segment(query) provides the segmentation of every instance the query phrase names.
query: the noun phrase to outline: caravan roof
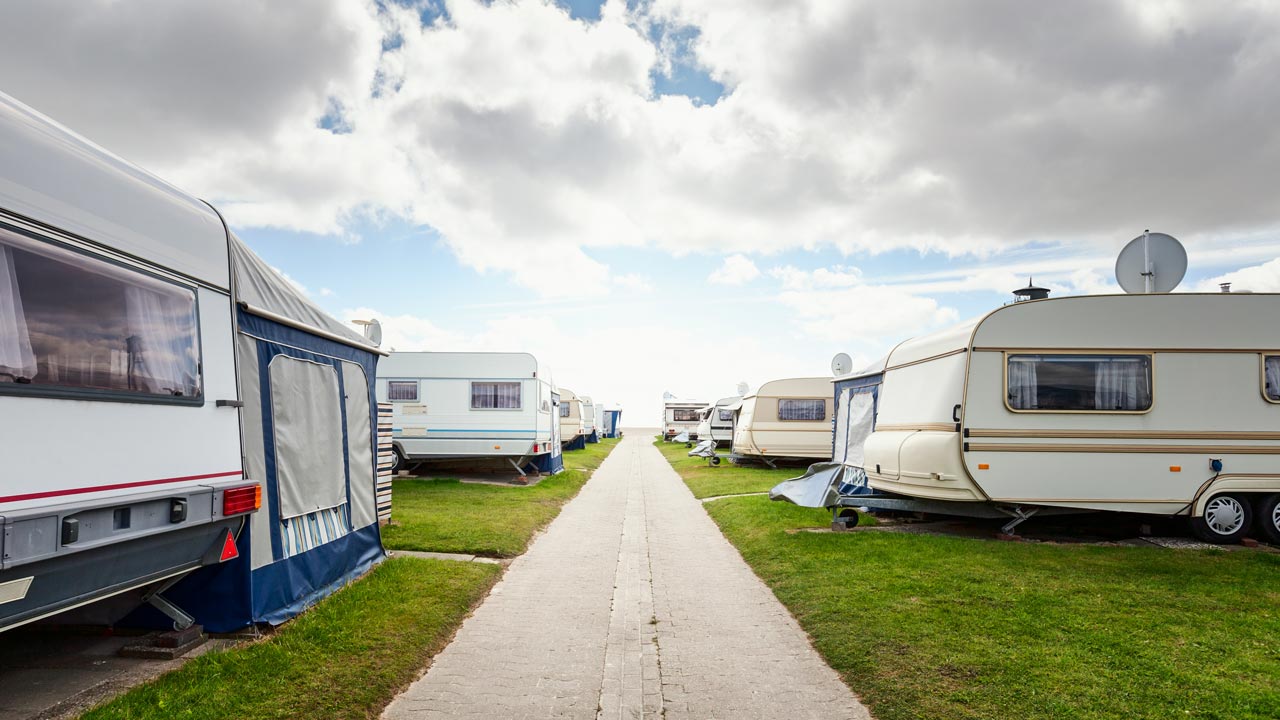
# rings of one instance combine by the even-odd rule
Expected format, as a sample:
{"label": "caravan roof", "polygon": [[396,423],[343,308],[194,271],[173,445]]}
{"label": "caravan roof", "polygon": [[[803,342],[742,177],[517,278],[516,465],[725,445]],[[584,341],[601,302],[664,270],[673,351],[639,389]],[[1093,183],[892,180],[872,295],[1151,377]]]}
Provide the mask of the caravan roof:
{"label": "caravan roof", "polygon": [[[495,378],[532,377],[550,381],[551,372],[541,364],[533,354],[523,352],[395,352],[379,363],[380,374],[385,377],[398,375],[419,376],[429,362],[432,377],[467,378]],[[572,394],[571,391],[560,390],[561,394]]]}
{"label": "caravan roof", "polygon": [[221,219],[212,208],[0,92],[0,111],[8,137],[0,146],[0,167],[4,168],[6,182],[0,185],[0,207],[133,257],[139,258],[220,289],[230,289],[227,256],[227,234]]}
{"label": "caravan roof", "polygon": [[813,392],[815,381],[825,382],[829,378],[821,377],[803,377],[801,378],[791,378],[779,379],[766,382],[756,391],[742,398],[744,401],[756,397],[779,397],[802,396]]}

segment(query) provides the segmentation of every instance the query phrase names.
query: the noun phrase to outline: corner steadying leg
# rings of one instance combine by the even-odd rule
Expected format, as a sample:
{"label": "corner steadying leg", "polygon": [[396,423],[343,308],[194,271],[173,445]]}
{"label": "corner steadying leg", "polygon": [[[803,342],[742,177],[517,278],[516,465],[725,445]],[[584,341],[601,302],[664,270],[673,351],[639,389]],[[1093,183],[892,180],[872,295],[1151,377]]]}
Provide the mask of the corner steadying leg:
{"label": "corner steadying leg", "polygon": [[526,477],[526,473],[523,471],[521,466],[522,464],[508,457],[507,460],[519,474],[522,477]]}
{"label": "corner steadying leg", "polygon": [[184,630],[192,626],[195,621],[193,617],[177,606],[163,597],[162,593],[187,576],[184,574],[171,578],[149,593],[143,598],[145,602],[151,605],[172,620],[175,630]]}
{"label": "corner steadying leg", "polygon": [[1023,522],[1029,519],[1039,511],[1039,508],[1034,507],[1029,509],[1025,509],[1020,506],[1015,506],[1011,508],[999,507],[1000,511],[1010,515],[1013,519],[1000,528],[1005,535],[1012,535],[1015,528]]}

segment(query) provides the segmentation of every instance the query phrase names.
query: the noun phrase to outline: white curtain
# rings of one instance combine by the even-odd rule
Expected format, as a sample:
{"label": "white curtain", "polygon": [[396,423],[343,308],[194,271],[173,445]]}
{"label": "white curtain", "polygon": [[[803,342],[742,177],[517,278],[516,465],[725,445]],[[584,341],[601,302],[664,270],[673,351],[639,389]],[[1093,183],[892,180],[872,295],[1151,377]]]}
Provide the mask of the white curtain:
{"label": "white curtain", "polygon": [[1008,364],[1008,398],[1010,407],[1014,409],[1038,409],[1038,385],[1036,365],[1035,360],[1011,359]]}
{"label": "white curtain", "polygon": [[1280,400],[1280,356],[1271,356],[1266,358],[1265,365],[1265,372],[1266,390],[1268,397],[1274,400]]}
{"label": "white curtain", "polygon": [[127,319],[129,330],[130,375],[129,380],[133,388],[155,393],[175,393],[192,394],[184,373],[185,363],[183,359],[188,343],[188,332],[178,321],[172,301],[154,290],[128,285],[125,292]]}
{"label": "white curtain", "polygon": [[471,408],[479,409],[521,409],[520,382],[504,382],[502,383],[473,383]]}
{"label": "white curtain", "polygon": [[0,245],[0,376],[10,376],[1,380],[23,378],[32,379],[37,371],[37,365],[31,345],[18,285],[12,250],[8,246]]}
{"label": "white curtain", "polygon": [[843,461],[846,465],[862,468],[865,462],[865,443],[874,429],[875,415],[874,395],[869,390],[852,395],[849,401],[845,441],[846,449]]}
{"label": "white curtain", "polygon": [[1095,377],[1095,408],[1099,410],[1140,410],[1146,408],[1149,391],[1147,387],[1147,375],[1144,363],[1131,361],[1105,361],[1097,363]]}

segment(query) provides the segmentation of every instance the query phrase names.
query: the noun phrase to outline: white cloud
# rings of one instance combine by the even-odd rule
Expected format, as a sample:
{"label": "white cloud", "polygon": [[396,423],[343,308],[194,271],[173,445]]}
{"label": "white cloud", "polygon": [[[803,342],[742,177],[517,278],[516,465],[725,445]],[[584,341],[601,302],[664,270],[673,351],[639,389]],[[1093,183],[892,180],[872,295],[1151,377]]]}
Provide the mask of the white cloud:
{"label": "white cloud", "polygon": [[[945,5],[919,0],[886,3],[750,0],[652,0],[629,11],[624,0],[609,0],[596,23],[576,21],[549,0],[448,0],[446,15],[423,27],[418,8],[350,0],[280,3],[139,0],[130,3],[30,0],[10,3],[0,30],[0,87],[196,194],[214,200],[234,224],[350,235],[357,223],[393,218],[434,227],[463,264],[504,274],[542,294],[563,293],[568,284],[540,282],[549,272],[582,277],[577,293],[601,293],[618,271],[592,256],[598,248],[653,246],[669,252],[773,253],[784,249],[833,247],[855,254],[910,248],[985,259],[1010,246],[1071,241],[1072,254],[1089,254],[1159,217],[1168,231],[1194,227],[1202,238],[1280,225],[1272,191],[1280,177],[1280,94],[1269,92],[1280,69],[1280,8],[1273,4],[1133,3]],[[729,91],[712,106],[654,93],[649,75],[674,61],[697,63]],[[698,30],[685,58],[649,34],[690,28]]]}
{"label": "white cloud", "polygon": [[330,297],[334,295],[334,291],[327,287],[321,287],[318,294],[322,297]]}
{"label": "white cloud", "polygon": [[887,340],[901,340],[954,323],[958,320],[958,312],[952,308],[942,306],[934,299],[911,294],[890,286],[861,285],[847,288],[815,290],[786,290],[777,299],[790,309],[803,331],[813,338],[840,338],[850,347],[875,347]]}
{"label": "white cloud", "polygon": [[759,277],[761,273],[752,260],[742,254],[735,254],[725,258],[721,266],[712,272],[708,277],[709,282],[717,284],[735,286],[745,284]]}
{"label": "white cloud", "polygon": [[637,273],[625,273],[612,276],[612,282],[618,286],[633,291],[645,293],[652,292],[653,286],[649,279]]}
{"label": "white cloud", "polygon": [[862,271],[855,267],[836,266],[829,268],[824,267],[809,271],[802,270],[790,265],[772,268],[768,273],[781,281],[784,289],[795,290],[806,290],[820,288],[848,287],[862,283]]}
{"label": "white cloud", "polygon": [[1247,267],[1209,279],[1199,284],[1196,289],[1201,292],[1219,292],[1219,284],[1230,282],[1232,291],[1240,291],[1247,290],[1255,292],[1280,292],[1280,257],[1262,264]]}

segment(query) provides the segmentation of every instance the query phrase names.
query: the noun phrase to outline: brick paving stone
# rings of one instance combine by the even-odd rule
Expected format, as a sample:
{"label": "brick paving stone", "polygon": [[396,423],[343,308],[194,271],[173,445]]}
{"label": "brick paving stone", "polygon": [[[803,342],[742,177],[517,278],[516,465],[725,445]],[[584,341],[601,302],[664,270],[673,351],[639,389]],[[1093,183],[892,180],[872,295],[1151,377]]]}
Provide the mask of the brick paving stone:
{"label": "brick paving stone", "polygon": [[394,720],[442,717],[617,719],[663,717],[671,719],[752,718],[787,720],[869,718],[867,711],[813,649],[800,627],[740,557],[647,437],[637,433],[624,439],[526,554],[512,562],[506,574],[426,673],[387,708],[382,717]]}

